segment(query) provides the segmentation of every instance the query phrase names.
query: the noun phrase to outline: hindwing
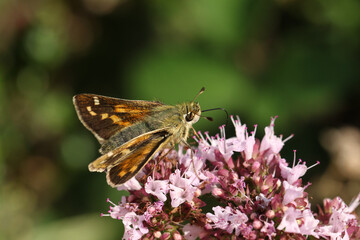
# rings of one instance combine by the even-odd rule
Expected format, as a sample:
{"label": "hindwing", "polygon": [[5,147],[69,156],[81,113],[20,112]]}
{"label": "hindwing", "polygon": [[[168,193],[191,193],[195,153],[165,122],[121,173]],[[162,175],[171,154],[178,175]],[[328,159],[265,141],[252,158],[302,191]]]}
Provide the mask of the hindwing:
{"label": "hindwing", "polygon": [[166,129],[161,129],[143,134],[125,143],[119,147],[105,154],[97,159],[89,165],[89,170],[100,172],[107,171],[107,183],[113,187],[121,185],[137,174],[151,158],[152,156],[169,142],[171,135]]}

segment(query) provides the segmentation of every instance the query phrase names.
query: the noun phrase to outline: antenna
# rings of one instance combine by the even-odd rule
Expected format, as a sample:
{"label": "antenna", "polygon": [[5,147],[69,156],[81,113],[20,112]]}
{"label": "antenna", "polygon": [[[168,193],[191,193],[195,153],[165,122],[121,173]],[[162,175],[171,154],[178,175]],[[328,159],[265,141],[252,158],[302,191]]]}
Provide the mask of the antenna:
{"label": "antenna", "polygon": [[[223,108],[213,108],[211,109],[207,109],[202,111],[202,114],[204,112],[216,110],[221,110],[225,112],[227,116],[226,121],[226,125],[227,125],[229,117],[227,110]],[[208,120],[212,121],[212,117],[211,120],[209,118]]]}
{"label": "antenna", "polygon": [[192,104],[196,99],[197,97],[205,91],[205,87],[204,88],[203,86],[199,92],[192,101]]}

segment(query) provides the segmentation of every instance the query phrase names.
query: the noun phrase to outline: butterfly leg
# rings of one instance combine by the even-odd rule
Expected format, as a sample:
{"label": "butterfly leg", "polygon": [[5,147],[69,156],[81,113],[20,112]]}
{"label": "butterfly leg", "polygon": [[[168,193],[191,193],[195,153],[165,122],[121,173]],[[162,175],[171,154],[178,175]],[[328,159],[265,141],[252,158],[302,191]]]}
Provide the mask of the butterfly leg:
{"label": "butterfly leg", "polygon": [[175,145],[171,144],[170,148],[168,148],[168,151],[164,154],[159,156],[160,160],[166,157],[171,151],[175,149]]}
{"label": "butterfly leg", "polygon": [[165,154],[161,155],[163,151],[160,153],[158,159],[159,157],[159,161],[160,161],[166,157],[171,151],[175,149],[175,143],[171,142],[169,143],[170,147],[166,149],[168,150]]}
{"label": "butterfly leg", "polygon": [[[155,162],[153,170],[153,177],[154,179],[154,174],[157,169],[157,164],[164,159],[165,159],[166,156],[175,149],[175,144],[171,142],[169,143],[170,147],[166,149],[169,151],[165,151],[167,152],[163,154],[164,151],[163,151],[158,155],[157,160],[155,157],[154,160]],[[158,169],[159,170],[161,171],[161,167],[160,169]]]}
{"label": "butterfly leg", "polygon": [[155,172],[157,167],[157,163],[158,163],[157,159],[154,158],[154,166],[152,174],[152,179],[155,180]]}
{"label": "butterfly leg", "polygon": [[191,126],[191,127],[193,131],[195,136],[200,140],[201,139],[200,136],[199,136],[194,128],[194,127]]}
{"label": "butterfly leg", "polygon": [[196,171],[195,164],[193,154],[194,153],[192,148],[191,147],[186,141],[182,141],[184,145],[188,147],[191,151],[192,166],[195,174],[200,181],[200,178],[198,174],[197,173],[197,169]]}

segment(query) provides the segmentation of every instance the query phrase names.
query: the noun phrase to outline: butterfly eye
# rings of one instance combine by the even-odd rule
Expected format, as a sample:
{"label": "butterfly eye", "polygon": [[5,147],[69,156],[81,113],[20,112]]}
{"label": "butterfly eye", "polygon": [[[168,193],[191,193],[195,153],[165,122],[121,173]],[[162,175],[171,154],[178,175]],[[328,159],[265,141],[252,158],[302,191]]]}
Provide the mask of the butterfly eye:
{"label": "butterfly eye", "polygon": [[191,121],[194,119],[194,113],[193,112],[189,112],[186,116],[186,118],[185,116],[186,121],[190,122]]}

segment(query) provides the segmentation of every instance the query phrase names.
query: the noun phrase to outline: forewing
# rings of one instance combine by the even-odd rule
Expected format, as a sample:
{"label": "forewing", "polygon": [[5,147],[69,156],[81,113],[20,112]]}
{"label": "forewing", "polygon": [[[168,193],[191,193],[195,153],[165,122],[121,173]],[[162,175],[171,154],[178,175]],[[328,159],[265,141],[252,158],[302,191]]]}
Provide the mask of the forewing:
{"label": "forewing", "polygon": [[128,126],[140,121],[150,114],[153,109],[163,104],[159,102],[144,101],[138,100],[127,100],[102,96],[91,94],[80,94],[73,97],[73,101],[79,118],[84,125],[86,127],[94,134],[101,143],[105,140],[107,140],[117,132]]}
{"label": "forewing", "polygon": [[131,140],[112,151],[109,152],[100,157],[89,165],[89,170],[101,172],[107,169],[107,181],[110,186],[115,187],[124,183],[137,174],[158,150],[168,143],[171,135],[169,133],[166,129],[162,129],[150,132],[149,132]]}

